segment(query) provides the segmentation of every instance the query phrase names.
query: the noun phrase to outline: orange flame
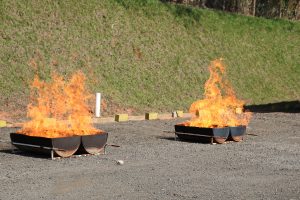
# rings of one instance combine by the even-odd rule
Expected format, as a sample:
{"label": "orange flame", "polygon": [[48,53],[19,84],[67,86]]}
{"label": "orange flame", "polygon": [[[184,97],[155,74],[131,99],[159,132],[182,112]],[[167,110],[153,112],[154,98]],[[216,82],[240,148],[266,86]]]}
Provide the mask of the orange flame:
{"label": "orange flame", "polygon": [[64,81],[62,77],[55,73],[52,74],[52,81],[48,83],[41,81],[36,75],[31,86],[32,100],[28,107],[27,116],[32,119],[25,123],[22,129],[17,132],[19,133],[32,136],[38,136],[51,138],[62,137],[77,135],[89,135],[101,133],[103,131],[95,129],[92,125],[92,118],[86,103],[91,96],[90,94],[85,91],[85,77],[83,73],[79,71],[73,75],[71,79],[68,83]]}
{"label": "orange flame", "polygon": [[204,127],[220,127],[233,126],[246,125],[249,123],[252,113],[243,111],[244,101],[237,99],[237,98],[233,89],[229,82],[226,78],[226,72],[224,64],[222,63],[222,59],[218,59],[213,61],[212,61],[209,67],[210,75],[209,79],[205,82],[205,91],[204,96],[206,97],[202,100],[199,100],[193,103],[192,104],[189,111],[194,115],[190,121],[183,123],[187,126]]}

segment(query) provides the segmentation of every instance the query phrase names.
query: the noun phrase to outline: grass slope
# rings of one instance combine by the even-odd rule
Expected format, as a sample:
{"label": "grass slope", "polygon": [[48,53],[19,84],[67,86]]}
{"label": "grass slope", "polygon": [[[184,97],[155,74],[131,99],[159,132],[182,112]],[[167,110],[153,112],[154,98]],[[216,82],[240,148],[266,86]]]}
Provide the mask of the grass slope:
{"label": "grass slope", "polygon": [[146,0],[126,1],[119,0],[61,1],[57,0],[35,1],[0,0],[0,110],[6,112],[16,108],[22,108],[22,113],[28,101],[29,91],[29,84],[36,72],[41,78],[48,80],[52,70],[57,71],[67,77],[76,70],[81,69],[88,76],[88,86],[92,92],[101,91],[108,102],[108,112],[114,111],[117,107],[126,108],[131,108],[137,112],[144,110],[163,111],[175,109],[187,109],[192,102],[202,97],[204,83],[209,76],[207,68],[210,61],[216,58],[223,57],[228,68],[228,75],[239,97],[256,104],[300,99],[300,23],[288,21],[248,17],[220,12],[162,3],[156,0]]}

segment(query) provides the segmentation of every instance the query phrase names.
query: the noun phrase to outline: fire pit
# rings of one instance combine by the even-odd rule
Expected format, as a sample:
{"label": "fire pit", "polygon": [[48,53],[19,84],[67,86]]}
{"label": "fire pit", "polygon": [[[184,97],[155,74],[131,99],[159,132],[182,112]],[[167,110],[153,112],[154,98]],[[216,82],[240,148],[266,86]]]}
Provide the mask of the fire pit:
{"label": "fire pit", "polygon": [[54,153],[59,156],[64,157],[68,157],[74,154],[78,149],[80,145],[81,139],[79,136],[70,137],[54,138],[37,137],[24,135],[16,133],[11,133],[10,136],[12,144],[22,151],[26,151],[45,154],[49,154],[49,156],[51,152],[51,157],[53,157]]}
{"label": "fire pit", "polygon": [[52,160],[56,156],[65,157],[69,157],[76,153],[76,152],[80,153],[97,154],[103,151],[105,147],[108,137],[108,133],[103,133],[95,135],[76,136],[55,138],[51,138],[31,136],[15,133],[11,133],[10,136],[12,144],[18,148],[19,150],[41,154],[46,154],[51,155]]}
{"label": "fire pit", "polygon": [[226,77],[225,67],[222,62],[222,58],[217,60],[212,61],[209,67],[210,75],[209,79],[205,82],[205,88],[204,99],[196,101],[192,104],[189,111],[192,115],[191,120],[180,124],[175,125],[175,133],[180,139],[189,140],[197,140],[205,138],[209,138],[212,144],[214,142],[222,144],[228,139],[238,142],[242,140],[246,130],[246,125],[248,124],[252,113],[244,111],[244,101],[237,99],[234,91]]}
{"label": "fire pit", "polygon": [[39,79],[37,75],[31,85],[31,101],[28,107],[27,116],[32,119],[24,123],[22,129],[10,134],[12,144],[21,150],[39,153],[50,154],[52,158],[56,155],[63,157],[69,157],[76,153],[80,153],[97,154],[104,150],[107,141],[108,133],[97,129],[92,126],[92,119],[90,110],[87,103],[91,95],[85,91],[84,83],[85,77],[83,73],[79,71],[72,76],[70,81],[66,82],[63,77],[55,73],[52,74],[52,80],[47,82]]}
{"label": "fire pit", "polygon": [[245,135],[246,130],[246,126],[229,127],[219,128],[202,128],[196,127],[186,126],[183,124],[178,124],[176,125],[175,126],[175,134],[178,138],[182,140],[193,141],[203,141],[207,139],[212,143],[215,142],[219,144],[223,144],[227,139],[232,140],[238,142],[242,140],[243,140],[243,136]]}
{"label": "fire pit", "polygon": [[228,127],[222,128],[203,128],[188,126],[186,126],[182,124],[179,124],[175,125],[175,133],[177,136],[179,138],[183,140],[198,141],[205,139],[210,139],[212,144],[213,140],[214,141],[221,144],[225,142],[229,135],[229,129]]}

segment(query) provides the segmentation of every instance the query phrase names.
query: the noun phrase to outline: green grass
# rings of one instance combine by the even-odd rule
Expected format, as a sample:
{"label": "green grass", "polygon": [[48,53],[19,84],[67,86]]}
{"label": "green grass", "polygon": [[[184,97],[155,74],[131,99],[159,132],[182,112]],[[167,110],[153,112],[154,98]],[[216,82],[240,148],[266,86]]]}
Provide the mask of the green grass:
{"label": "green grass", "polygon": [[[56,0],[40,1],[34,1],[0,0],[0,111],[9,111],[18,108],[23,111],[29,99],[29,84],[36,71],[42,79],[48,80],[52,70],[57,71],[67,77],[76,70],[81,69],[88,76],[88,85],[91,92],[100,91],[108,101],[109,111],[113,112],[116,108],[132,108],[135,112],[150,111],[167,111],[179,109],[187,109],[192,102],[202,97],[204,84],[209,75],[207,68],[210,61],[219,57],[223,57],[228,68],[228,76],[239,97],[247,100],[248,104],[257,104],[300,99],[300,23],[288,21],[248,17],[220,12],[162,3],[156,0],[120,0],[60,1]],[[33,58],[37,64],[36,70],[29,63]]]}

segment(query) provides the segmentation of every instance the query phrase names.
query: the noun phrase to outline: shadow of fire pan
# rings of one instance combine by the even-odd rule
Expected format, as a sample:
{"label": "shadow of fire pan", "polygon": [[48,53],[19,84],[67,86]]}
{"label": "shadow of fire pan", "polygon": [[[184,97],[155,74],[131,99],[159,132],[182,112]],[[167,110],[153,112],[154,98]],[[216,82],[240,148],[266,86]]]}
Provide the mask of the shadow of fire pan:
{"label": "shadow of fire pan", "polygon": [[164,140],[174,141],[179,142],[188,143],[192,143],[207,144],[211,144],[211,139],[206,137],[200,137],[195,140],[196,139],[192,140],[194,139],[186,140],[182,140],[178,138],[169,136],[160,136],[156,137],[156,138]]}
{"label": "shadow of fire pan", "polygon": [[36,158],[45,159],[49,160],[50,156],[50,155],[41,154],[37,154],[32,152],[27,152],[21,151],[15,148],[12,148],[8,149],[1,149],[0,152],[1,153],[9,154],[14,155],[16,155],[24,157],[29,157]]}
{"label": "shadow of fire pan", "polygon": [[300,101],[284,101],[286,102],[281,102],[265,104],[257,105],[249,105],[245,106],[245,109],[250,111],[253,112],[264,113],[273,112],[277,112],[296,113],[300,113]]}

